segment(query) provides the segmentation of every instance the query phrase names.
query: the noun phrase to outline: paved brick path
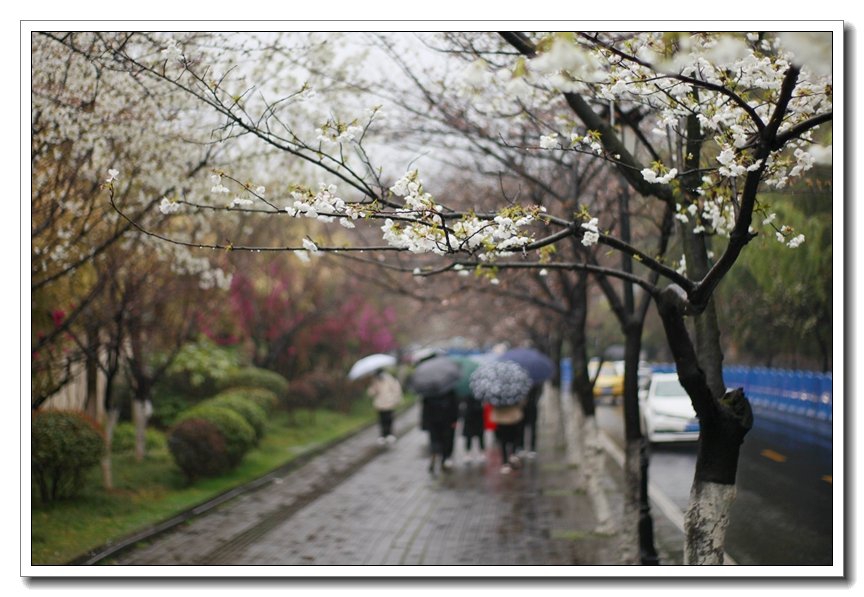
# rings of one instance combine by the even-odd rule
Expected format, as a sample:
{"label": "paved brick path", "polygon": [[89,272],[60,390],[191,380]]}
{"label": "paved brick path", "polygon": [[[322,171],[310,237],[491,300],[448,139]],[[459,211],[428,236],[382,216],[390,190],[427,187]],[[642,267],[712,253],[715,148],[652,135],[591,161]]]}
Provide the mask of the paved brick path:
{"label": "paved brick path", "polygon": [[[396,427],[401,436],[394,445],[384,448],[375,445],[376,429],[369,428],[263,488],[236,499],[168,533],[118,556],[112,563],[123,565],[257,565],[280,566],[313,565],[586,565],[619,563],[615,537],[594,534],[595,519],[588,498],[578,490],[576,471],[563,465],[563,457],[551,432],[540,436],[539,456],[508,476],[499,474],[499,456],[489,440],[485,463],[466,462],[459,437],[455,468],[432,477],[427,470],[426,434],[416,428],[416,407],[397,418]],[[610,489],[618,496],[615,475],[610,475]]]}

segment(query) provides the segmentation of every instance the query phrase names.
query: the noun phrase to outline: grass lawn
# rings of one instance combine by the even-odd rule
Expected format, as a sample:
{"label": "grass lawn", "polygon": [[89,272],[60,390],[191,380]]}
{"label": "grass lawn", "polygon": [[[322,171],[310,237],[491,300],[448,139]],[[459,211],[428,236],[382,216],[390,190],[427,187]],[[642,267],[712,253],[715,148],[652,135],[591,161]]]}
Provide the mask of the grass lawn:
{"label": "grass lawn", "polygon": [[101,475],[97,467],[90,474],[85,488],[78,497],[46,506],[39,502],[37,489],[33,488],[31,531],[31,565],[63,565],[111,540],[120,539],[136,531],[172,517],[227,490],[257,478],[290,461],[302,453],[355,431],[373,422],[376,416],[369,400],[361,400],[348,415],[324,410],[298,412],[293,420],[285,413],[277,413],[270,417],[266,434],[258,447],[247,454],[240,466],[224,476],[199,481],[190,486],[166,449],[150,453],[143,463],[136,463],[132,454],[115,455],[113,467],[115,489],[106,492],[101,485]]}

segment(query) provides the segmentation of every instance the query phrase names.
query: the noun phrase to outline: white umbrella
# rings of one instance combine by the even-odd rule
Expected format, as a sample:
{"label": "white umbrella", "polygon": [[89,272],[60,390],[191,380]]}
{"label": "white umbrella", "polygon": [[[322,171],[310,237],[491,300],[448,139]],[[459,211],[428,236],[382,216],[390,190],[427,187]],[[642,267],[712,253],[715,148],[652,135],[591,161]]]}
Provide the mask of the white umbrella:
{"label": "white umbrella", "polygon": [[348,374],[349,380],[355,380],[375,372],[379,369],[396,365],[396,358],[390,355],[384,354],[372,354],[357,361],[352,367]]}

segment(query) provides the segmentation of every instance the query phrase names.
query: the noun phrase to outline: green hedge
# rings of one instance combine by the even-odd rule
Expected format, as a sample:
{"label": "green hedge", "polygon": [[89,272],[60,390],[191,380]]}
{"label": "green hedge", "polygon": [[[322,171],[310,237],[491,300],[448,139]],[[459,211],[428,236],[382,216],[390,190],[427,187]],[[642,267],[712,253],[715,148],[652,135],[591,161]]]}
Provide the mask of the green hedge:
{"label": "green hedge", "polygon": [[220,406],[200,404],[182,413],[179,418],[178,423],[193,419],[202,419],[215,425],[225,442],[225,447],[229,465],[233,467],[239,464],[245,454],[255,443],[255,432],[252,426],[238,413],[228,408]]}
{"label": "green hedge", "polygon": [[263,409],[267,415],[271,413],[277,408],[279,402],[279,398],[273,391],[259,387],[237,386],[224,389],[219,395],[228,393],[241,395],[254,403]]}
{"label": "green hedge", "polygon": [[287,380],[279,374],[270,370],[253,367],[246,367],[226,374],[220,381],[218,386],[220,391],[234,387],[250,387],[263,388],[272,391],[281,402],[287,398],[289,385]]}
{"label": "green hedge", "polygon": [[31,466],[33,478],[37,485],[43,502],[49,502],[76,495],[81,488],[84,474],[99,462],[104,448],[104,439],[98,424],[90,418],[79,412],[47,410],[33,413],[31,419]]}
{"label": "green hedge", "polygon": [[216,476],[229,470],[231,466],[224,437],[215,424],[202,418],[192,418],[183,421],[174,426],[168,436],[168,448],[175,462],[190,481],[203,477]]}
{"label": "green hedge", "polygon": [[[133,423],[129,422],[122,422],[117,424],[113,432],[112,445],[112,452],[117,453],[132,452],[135,447],[135,427]],[[145,432],[145,446],[148,451],[156,451],[165,448],[166,444],[166,438],[164,433],[155,429],[148,427]]]}
{"label": "green hedge", "polygon": [[225,407],[235,412],[243,417],[246,422],[250,424],[255,433],[256,444],[263,437],[267,419],[267,414],[263,409],[241,392],[233,391],[227,391],[221,393],[214,397],[203,402],[201,406],[212,405]]}

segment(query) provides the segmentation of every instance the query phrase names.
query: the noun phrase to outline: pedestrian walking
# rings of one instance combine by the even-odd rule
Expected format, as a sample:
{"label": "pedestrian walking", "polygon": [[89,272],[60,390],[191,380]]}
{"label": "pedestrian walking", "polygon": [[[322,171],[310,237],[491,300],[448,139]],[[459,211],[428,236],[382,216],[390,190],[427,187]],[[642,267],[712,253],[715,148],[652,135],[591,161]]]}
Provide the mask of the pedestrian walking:
{"label": "pedestrian walking", "polygon": [[482,364],[472,375],[470,382],[471,391],[479,399],[492,406],[490,419],[496,426],[496,435],[502,454],[501,474],[506,474],[519,464],[515,451],[519,441],[520,424],[524,416],[523,409],[533,384],[528,372],[517,363],[506,361],[495,361]]}
{"label": "pedestrian walking", "polygon": [[436,470],[452,468],[452,457],[454,446],[455,432],[459,415],[459,400],[453,390],[441,394],[423,397],[424,405],[427,409],[427,420],[431,454],[429,468],[430,473],[435,474]]}
{"label": "pedestrian walking", "polygon": [[472,396],[468,396],[463,402],[462,433],[464,440],[466,459],[470,461],[471,455],[472,445],[475,439],[479,450],[476,458],[477,462],[485,460],[485,447],[484,436],[485,432],[484,415],[484,407],[483,403]]}
{"label": "pedestrian walking", "polygon": [[516,453],[516,449],[518,442],[518,435],[521,429],[521,425],[524,415],[523,407],[524,403],[502,406],[494,406],[491,413],[491,419],[496,425],[495,435],[501,452],[502,459],[501,474],[508,474],[521,463]]}
{"label": "pedestrian walking", "polygon": [[374,375],[370,384],[368,391],[373,400],[373,406],[378,413],[380,433],[378,443],[382,445],[394,443],[396,438],[393,432],[393,416],[395,410],[403,400],[403,394],[401,385],[395,377],[381,368]]}
{"label": "pedestrian walking", "polygon": [[518,437],[517,454],[522,453],[529,459],[536,457],[537,437],[538,404],[543,388],[542,384],[535,384],[528,393],[523,410],[523,416],[517,436]]}

